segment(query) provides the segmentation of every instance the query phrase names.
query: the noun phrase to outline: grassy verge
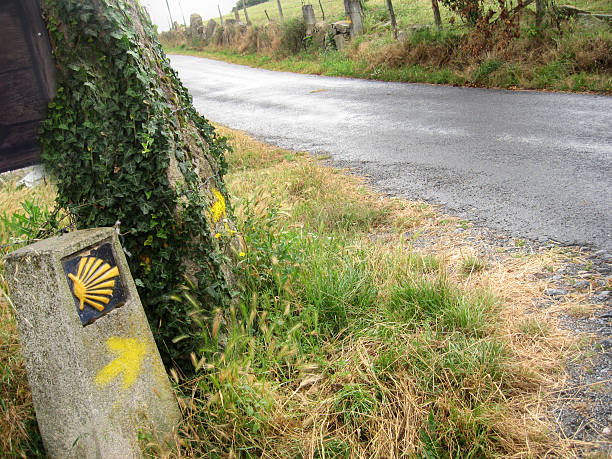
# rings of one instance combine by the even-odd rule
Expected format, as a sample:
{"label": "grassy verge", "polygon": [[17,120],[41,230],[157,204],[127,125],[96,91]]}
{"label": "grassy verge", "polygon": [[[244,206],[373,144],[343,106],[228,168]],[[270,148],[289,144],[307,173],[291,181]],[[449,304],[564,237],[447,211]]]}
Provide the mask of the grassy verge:
{"label": "grassy verge", "polygon": [[395,43],[385,39],[364,39],[356,42],[344,51],[329,50],[324,52],[305,51],[289,56],[265,51],[247,52],[212,46],[184,45],[164,48],[167,53],[204,57],[248,66],[288,72],[369,79],[373,80],[512,89],[539,89],[576,92],[612,93],[612,75],[609,62],[600,67],[600,51],[607,54],[612,48],[612,34],[604,32],[601,38],[586,32],[579,36],[567,37],[558,44],[549,43],[540,50],[545,57],[529,49],[533,45],[530,39],[516,40],[511,44],[514,57],[499,56],[494,52],[488,53],[487,57],[454,64],[442,63],[452,57],[444,49],[445,45],[434,38],[422,41],[416,36],[413,42]]}
{"label": "grassy verge", "polygon": [[405,68],[391,69],[373,69],[367,61],[347,59],[344,53],[337,51],[333,51],[320,55],[316,55],[304,52],[295,56],[276,58],[266,53],[243,54],[232,50],[192,49],[185,47],[165,48],[168,54],[179,54],[210,58],[227,62],[272,70],[298,73],[382,80],[380,81],[417,82],[442,84],[465,85],[468,81],[464,76],[443,69],[439,70],[431,69],[418,65]]}
{"label": "grassy verge", "polygon": [[[248,29],[234,28],[219,32],[206,43],[190,39],[180,30],[160,34],[160,39],[169,53],[189,54],[275,70],[381,80],[516,89],[541,89],[582,92],[612,93],[612,28],[604,22],[592,19],[568,19],[552,12],[543,19],[545,26],[535,26],[535,12],[528,8],[507,23],[469,28],[459,25],[459,18],[444,10],[444,30],[438,31],[422,16],[431,14],[430,4],[420,1],[415,4],[399,5],[399,27],[404,29],[402,40],[393,40],[384,2],[368,2],[364,18],[365,35],[351,42],[343,51],[337,51],[332,41],[325,42],[325,29],[317,29],[305,40],[305,27],[296,20],[286,22],[282,25],[258,23]],[[609,6],[601,2],[581,2],[579,7],[610,12]],[[448,24],[453,19],[456,25]]]}
{"label": "grassy verge", "polygon": [[238,268],[245,288],[240,300],[230,312],[223,346],[218,346],[219,322],[211,318],[209,343],[193,361],[204,370],[196,380],[180,382],[188,396],[182,399],[186,420],[177,440],[181,450],[171,449],[170,453],[178,456],[299,457],[396,457],[403,454],[433,457],[541,456],[553,452],[562,456],[572,455],[546,416],[546,405],[563,378],[559,363],[570,342],[554,326],[549,317],[523,314],[544,288],[533,277],[540,271],[557,267],[561,256],[555,250],[537,254],[497,251],[484,255],[456,229],[470,224],[441,214],[427,204],[382,198],[368,189],[360,179],[324,166],[311,157],[263,145],[237,132],[220,129],[231,138],[236,150],[229,158],[232,171],[227,179],[248,249]]}
{"label": "grassy verge", "polygon": [[[43,457],[42,443],[37,427],[24,365],[21,357],[16,324],[14,319],[12,306],[7,295],[7,287],[3,275],[3,269],[0,262],[0,432],[0,457]],[[30,238],[44,218],[43,214],[47,215],[52,207],[55,195],[55,187],[50,184],[45,184],[34,189],[16,186],[20,174],[6,174],[0,177],[0,245],[13,243]],[[8,251],[20,245],[0,249],[0,257],[4,256]]]}
{"label": "grassy verge", "polygon": [[[223,315],[194,304],[194,314],[200,314],[206,333],[200,349],[192,355],[198,376],[187,381],[171,371],[185,418],[171,444],[160,444],[143,434],[143,447],[151,457],[397,457],[402,455],[430,457],[510,457],[571,456],[570,443],[559,438],[546,410],[555,390],[563,383],[562,362],[572,343],[544,312],[528,311],[546,286],[537,275],[558,269],[567,253],[559,249],[529,254],[518,240],[514,248],[495,247],[476,233],[465,231],[471,224],[442,214],[429,204],[382,197],[371,191],[360,178],[324,165],[312,157],[258,143],[244,134],[219,127],[235,148],[228,158],[231,170],[226,179],[247,249],[235,269],[243,287],[235,304]],[[3,456],[34,456],[40,449],[10,306],[6,299],[0,301],[0,374],[2,449]],[[17,190],[13,179],[3,182],[0,195],[12,203]],[[43,187],[31,192],[48,202],[54,190]],[[581,304],[578,297],[564,307]]]}

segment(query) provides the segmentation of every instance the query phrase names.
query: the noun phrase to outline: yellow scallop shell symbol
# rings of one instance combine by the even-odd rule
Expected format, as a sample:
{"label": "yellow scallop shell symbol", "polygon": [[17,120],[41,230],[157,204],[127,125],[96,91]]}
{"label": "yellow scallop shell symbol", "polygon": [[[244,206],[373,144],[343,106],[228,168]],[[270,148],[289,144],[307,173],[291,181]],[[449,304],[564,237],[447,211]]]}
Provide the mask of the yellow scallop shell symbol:
{"label": "yellow scallop shell symbol", "polygon": [[113,293],[113,289],[115,285],[113,278],[119,275],[119,271],[116,266],[111,268],[109,264],[98,258],[90,257],[85,257],[80,260],[76,276],[71,273],[67,275],[73,282],[73,293],[80,301],[80,310],[83,310],[85,302],[99,311],[103,311],[104,305],[108,304]]}

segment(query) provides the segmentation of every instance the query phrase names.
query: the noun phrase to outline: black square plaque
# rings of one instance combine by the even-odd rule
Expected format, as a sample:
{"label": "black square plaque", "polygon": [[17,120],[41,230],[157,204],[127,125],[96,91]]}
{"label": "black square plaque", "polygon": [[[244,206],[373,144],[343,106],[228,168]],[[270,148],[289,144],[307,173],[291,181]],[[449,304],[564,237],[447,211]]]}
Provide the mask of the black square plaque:
{"label": "black square plaque", "polygon": [[63,262],[63,267],[75,301],[76,309],[83,326],[89,325],[112,310],[123,305],[127,299],[122,283],[121,278],[110,243],[104,243],[97,247],[89,249]]}

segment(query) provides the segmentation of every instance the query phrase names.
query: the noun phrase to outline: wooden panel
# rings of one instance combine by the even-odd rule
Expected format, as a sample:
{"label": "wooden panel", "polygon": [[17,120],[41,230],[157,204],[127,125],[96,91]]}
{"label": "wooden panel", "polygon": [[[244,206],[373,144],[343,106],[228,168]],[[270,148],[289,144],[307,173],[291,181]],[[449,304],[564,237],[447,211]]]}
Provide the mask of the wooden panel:
{"label": "wooden panel", "polygon": [[40,148],[36,139],[36,132],[38,125],[38,120],[9,126],[4,125],[0,125],[0,171],[13,170],[40,162]]}
{"label": "wooden panel", "polygon": [[41,17],[38,0],[1,0],[0,11],[0,172],[17,169],[40,161],[40,148],[37,141],[36,132],[39,121],[44,118],[47,103],[55,93],[55,67],[46,30]]}
{"label": "wooden panel", "polygon": [[8,125],[21,123],[25,121],[40,120],[42,116],[46,102],[46,99],[42,93],[32,67],[1,74],[0,77],[0,106],[4,108],[0,112],[0,124]]}
{"label": "wooden panel", "polygon": [[22,8],[22,19],[27,20],[25,24],[31,47],[31,56],[34,69],[41,82],[41,88],[46,99],[49,100],[53,98],[56,92],[55,63],[53,59],[49,40],[46,28],[41,16],[39,0],[17,0]]}
{"label": "wooden panel", "polygon": [[0,10],[0,78],[5,79],[4,73],[18,69],[31,67],[30,56],[27,43],[23,34],[21,25],[21,21],[15,19],[19,17],[17,5],[12,2],[4,2]]}

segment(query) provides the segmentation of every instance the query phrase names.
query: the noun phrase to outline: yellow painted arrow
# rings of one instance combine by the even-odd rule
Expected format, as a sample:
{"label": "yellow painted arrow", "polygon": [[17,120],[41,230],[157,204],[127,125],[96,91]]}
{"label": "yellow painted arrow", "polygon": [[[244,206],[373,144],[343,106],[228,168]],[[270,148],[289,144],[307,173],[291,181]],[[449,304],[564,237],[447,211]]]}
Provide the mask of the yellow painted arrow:
{"label": "yellow painted arrow", "polygon": [[115,354],[119,355],[98,372],[95,379],[95,383],[100,387],[104,387],[121,374],[123,373],[122,389],[127,389],[133,385],[139,375],[142,362],[146,354],[147,348],[146,343],[134,338],[130,338],[110,337],[106,342],[106,346]]}

